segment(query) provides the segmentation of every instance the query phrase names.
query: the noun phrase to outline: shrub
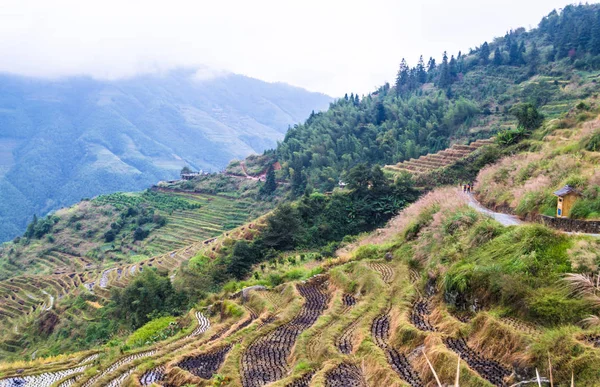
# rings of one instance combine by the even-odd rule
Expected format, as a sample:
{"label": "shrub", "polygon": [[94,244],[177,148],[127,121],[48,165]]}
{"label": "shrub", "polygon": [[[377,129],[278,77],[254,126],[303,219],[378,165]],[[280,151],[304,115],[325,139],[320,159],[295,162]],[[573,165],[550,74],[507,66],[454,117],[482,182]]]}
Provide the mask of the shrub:
{"label": "shrub", "polygon": [[527,300],[532,317],[536,319],[541,323],[548,325],[554,325],[572,323],[576,323],[580,321],[590,313],[585,301],[570,297],[564,291],[553,288],[541,288],[534,291]]}
{"label": "shrub", "polygon": [[175,334],[178,330],[175,317],[171,316],[164,316],[150,321],[132,333],[126,341],[126,345],[132,347],[136,347],[150,344],[167,338]]}
{"label": "shrub", "polygon": [[600,152],[600,131],[596,131],[596,132],[592,134],[593,135],[587,138],[582,141],[583,148],[588,151],[595,152]]}
{"label": "shrub", "polygon": [[144,229],[140,227],[137,227],[133,234],[134,240],[139,241],[144,239],[149,235],[149,231]]}
{"label": "shrub", "polygon": [[514,144],[520,141],[524,138],[529,135],[523,127],[519,125],[519,127],[512,129],[506,129],[501,131],[497,133],[496,138],[496,142],[501,145],[505,146]]}
{"label": "shrub", "polygon": [[578,199],[574,204],[571,210],[570,216],[575,219],[583,219],[592,218],[595,214],[600,213],[600,198],[595,199]]}

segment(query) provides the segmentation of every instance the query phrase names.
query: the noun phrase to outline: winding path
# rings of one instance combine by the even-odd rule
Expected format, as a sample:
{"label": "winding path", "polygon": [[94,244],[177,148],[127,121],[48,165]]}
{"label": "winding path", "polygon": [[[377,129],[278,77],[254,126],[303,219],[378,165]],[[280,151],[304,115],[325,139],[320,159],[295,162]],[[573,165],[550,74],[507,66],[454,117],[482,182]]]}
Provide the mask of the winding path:
{"label": "winding path", "polygon": [[[532,223],[523,221],[514,215],[507,214],[496,212],[490,210],[485,207],[474,198],[471,194],[463,193],[458,190],[458,194],[469,206],[473,208],[477,211],[491,217],[500,223],[504,226],[512,226],[517,225],[534,224]],[[585,233],[571,232],[555,229],[557,231],[565,234],[574,235],[585,235],[600,238],[600,234],[590,233]]]}
{"label": "winding path", "polygon": [[473,208],[479,212],[491,217],[500,223],[504,226],[521,225],[525,223],[516,216],[492,211],[486,208],[477,201],[471,194],[463,193],[458,194],[467,202],[469,206]]}

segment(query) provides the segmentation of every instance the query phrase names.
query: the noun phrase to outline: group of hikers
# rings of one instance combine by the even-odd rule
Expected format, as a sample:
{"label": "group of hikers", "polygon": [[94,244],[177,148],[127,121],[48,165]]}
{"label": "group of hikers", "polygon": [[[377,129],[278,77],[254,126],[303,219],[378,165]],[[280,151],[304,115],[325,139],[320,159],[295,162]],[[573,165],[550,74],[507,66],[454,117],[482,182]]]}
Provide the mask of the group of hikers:
{"label": "group of hikers", "polygon": [[470,184],[464,184],[463,187],[463,192],[467,193],[471,193],[471,192],[473,189],[473,185],[469,183]]}

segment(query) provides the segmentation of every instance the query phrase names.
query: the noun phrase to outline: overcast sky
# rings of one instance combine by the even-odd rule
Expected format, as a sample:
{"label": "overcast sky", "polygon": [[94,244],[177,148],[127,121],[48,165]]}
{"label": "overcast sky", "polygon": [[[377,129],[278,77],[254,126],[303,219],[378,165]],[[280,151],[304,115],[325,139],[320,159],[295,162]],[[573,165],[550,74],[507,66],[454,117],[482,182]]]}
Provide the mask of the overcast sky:
{"label": "overcast sky", "polygon": [[535,27],[543,15],[570,3],[564,0],[434,0],[414,1],[392,0],[185,0],[97,0],[0,0],[0,71],[46,77],[86,74],[101,78],[115,78],[131,76],[141,72],[163,71],[173,67],[206,65],[216,70],[225,70],[269,81],[280,81],[336,96],[349,92],[368,93],[386,81],[392,81],[402,56],[413,66],[421,54],[438,58],[445,49],[450,53],[464,52],[515,27]]}

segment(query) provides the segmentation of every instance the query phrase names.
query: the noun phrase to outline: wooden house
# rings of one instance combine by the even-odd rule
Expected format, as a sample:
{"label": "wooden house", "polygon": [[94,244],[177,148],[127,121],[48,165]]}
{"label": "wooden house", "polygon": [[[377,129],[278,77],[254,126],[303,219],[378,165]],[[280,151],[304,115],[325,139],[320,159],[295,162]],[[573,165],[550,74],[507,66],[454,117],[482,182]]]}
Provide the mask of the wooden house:
{"label": "wooden house", "polygon": [[553,193],[558,198],[557,205],[556,217],[561,218],[569,218],[572,207],[580,194],[572,187],[566,184],[566,186]]}

